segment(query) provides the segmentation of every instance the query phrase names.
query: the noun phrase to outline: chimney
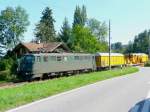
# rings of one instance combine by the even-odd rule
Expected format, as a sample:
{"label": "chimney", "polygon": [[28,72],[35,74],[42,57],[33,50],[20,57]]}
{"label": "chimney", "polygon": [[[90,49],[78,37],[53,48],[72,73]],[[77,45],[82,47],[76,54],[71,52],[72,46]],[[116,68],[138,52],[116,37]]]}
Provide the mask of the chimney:
{"label": "chimney", "polygon": [[37,44],[40,44],[41,43],[40,40],[37,40]]}

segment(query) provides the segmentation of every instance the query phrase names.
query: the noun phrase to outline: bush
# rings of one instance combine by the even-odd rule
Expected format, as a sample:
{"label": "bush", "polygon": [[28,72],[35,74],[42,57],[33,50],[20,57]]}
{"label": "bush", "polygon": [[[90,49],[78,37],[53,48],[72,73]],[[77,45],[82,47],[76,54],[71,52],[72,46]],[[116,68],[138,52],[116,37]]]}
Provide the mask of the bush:
{"label": "bush", "polygon": [[145,67],[150,67],[150,61],[148,61],[145,65]]}
{"label": "bush", "polygon": [[10,72],[11,71],[7,70],[5,71],[0,71],[0,81],[7,80],[9,80]]}
{"label": "bush", "polygon": [[150,61],[148,61],[145,65],[145,67],[150,67]]}
{"label": "bush", "polygon": [[11,58],[3,58],[0,62],[0,80],[8,80],[6,81],[10,80],[8,81],[13,80],[14,80],[16,76],[15,73],[16,75],[16,71],[17,67],[16,64],[17,66],[15,59]]}
{"label": "bush", "polygon": [[11,58],[7,58],[9,59],[2,59],[0,62],[0,71],[4,71],[10,69],[11,69],[12,66],[14,62],[15,61]]}

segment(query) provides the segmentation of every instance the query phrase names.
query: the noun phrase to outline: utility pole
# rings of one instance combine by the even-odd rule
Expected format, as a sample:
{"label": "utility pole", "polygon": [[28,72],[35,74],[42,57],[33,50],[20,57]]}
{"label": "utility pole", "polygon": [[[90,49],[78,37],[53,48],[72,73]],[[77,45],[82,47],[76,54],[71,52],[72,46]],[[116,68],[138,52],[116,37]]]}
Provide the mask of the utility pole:
{"label": "utility pole", "polygon": [[148,46],[149,58],[150,60],[150,30],[148,33],[148,42],[149,46]]}
{"label": "utility pole", "polygon": [[109,70],[111,70],[111,24],[109,19]]}

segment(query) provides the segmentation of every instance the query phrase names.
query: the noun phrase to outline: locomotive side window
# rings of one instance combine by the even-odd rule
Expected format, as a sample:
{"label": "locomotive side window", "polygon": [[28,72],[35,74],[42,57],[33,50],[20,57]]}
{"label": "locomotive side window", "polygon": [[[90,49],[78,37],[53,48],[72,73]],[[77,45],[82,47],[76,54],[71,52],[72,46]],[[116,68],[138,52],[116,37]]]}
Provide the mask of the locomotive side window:
{"label": "locomotive side window", "polygon": [[68,55],[67,60],[70,61],[74,60],[74,56],[69,56]]}
{"label": "locomotive side window", "polygon": [[37,56],[37,62],[41,62],[41,57],[39,56]]}
{"label": "locomotive side window", "polygon": [[56,56],[50,56],[50,60],[55,61],[56,61]]}
{"label": "locomotive side window", "polygon": [[89,56],[85,56],[84,59],[86,60],[90,60],[92,58]]}
{"label": "locomotive side window", "polygon": [[79,60],[84,60],[84,56],[79,56]]}
{"label": "locomotive side window", "polygon": [[44,62],[48,62],[48,56],[44,56],[43,58]]}
{"label": "locomotive side window", "polygon": [[57,61],[61,61],[62,60],[61,56],[57,56]]}
{"label": "locomotive side window", "polygon": [[74,58],[75,60],[79,60],[79,56],[75,56]]}
{"label": "locomotive side window", "polygon": [[88,56],[84,56],[84,60],[88,60]]}

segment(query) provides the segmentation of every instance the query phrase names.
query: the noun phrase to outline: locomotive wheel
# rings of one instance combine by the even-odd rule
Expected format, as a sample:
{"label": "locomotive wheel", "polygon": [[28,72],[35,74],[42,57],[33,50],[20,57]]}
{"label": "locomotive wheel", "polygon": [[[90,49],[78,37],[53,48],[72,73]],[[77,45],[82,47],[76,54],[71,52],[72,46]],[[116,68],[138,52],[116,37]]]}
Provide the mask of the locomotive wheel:
{"label": "locomotive wheel", "polygon": [[48,74],[43,74],[42,79],[44,80],[49,78]]}

